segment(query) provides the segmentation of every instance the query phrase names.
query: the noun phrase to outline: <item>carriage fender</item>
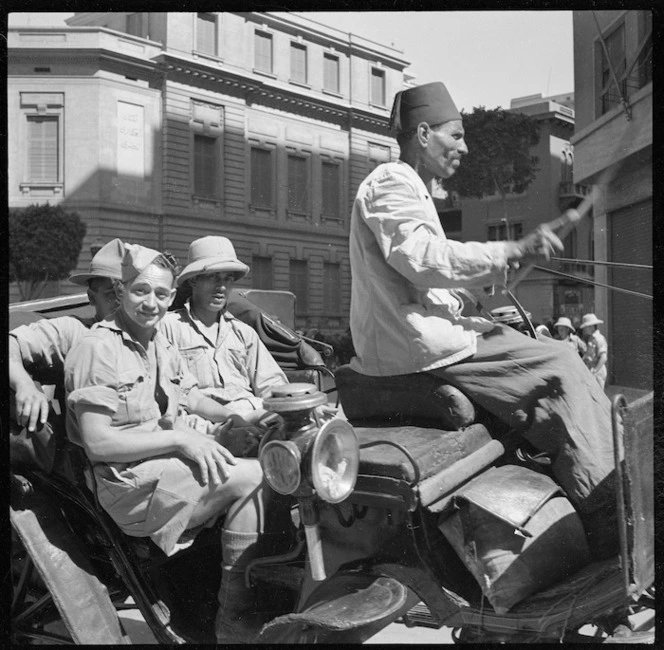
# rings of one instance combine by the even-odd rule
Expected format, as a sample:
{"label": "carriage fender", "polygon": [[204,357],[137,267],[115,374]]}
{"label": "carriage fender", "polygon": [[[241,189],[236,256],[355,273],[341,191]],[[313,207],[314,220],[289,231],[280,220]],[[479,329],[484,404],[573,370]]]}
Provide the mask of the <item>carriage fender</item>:
{"label": "carriage fender", "polygon": [[318,642],[325,641],[361,643],[408,611],[419,599],[402,583],[392,577],[371,575],[354,571],[340,571],[314,590],[307,599],[300,612],[280,616],[266,625],[261,632],[260,641],[276,643],[285,638],[292,639],[298,637],[297,630],[310,635],[317,632]]}
{"label": "carriage fender", "polygon": [[29,499],[29,506],[24,509],[10,509],[11,524],[34,563],[75,643],[80,644],[129,644],[130,640],[122,631],[115,607],[112,602],[106,587],[97,577],[79,542],[54,505],[45,498],[37,496]]}

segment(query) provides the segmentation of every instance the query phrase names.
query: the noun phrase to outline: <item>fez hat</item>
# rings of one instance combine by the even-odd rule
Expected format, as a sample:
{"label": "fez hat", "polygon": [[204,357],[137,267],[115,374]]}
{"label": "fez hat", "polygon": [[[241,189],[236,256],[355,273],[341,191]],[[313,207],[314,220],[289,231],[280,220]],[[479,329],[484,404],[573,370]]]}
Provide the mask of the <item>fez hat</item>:
{"label": "fez hat", "polygon": [[580,327],[581,329],[585,327],[602,324],[604,321],[597,318],[595,314],[591,313],[583,314],[582,321]]}
{"label": "fez hat", "polygon": [[120,279],[122,274],[121,271],[121,265],[124,253],[124,244],[120,239],[116,238],[104,245],[93,257],[90,263],[90,270],[86,273],[77,273],[73,274],[69,277],[69,281],[75,284],[86,286],[89,279],[102,278]]}
{"label": "fez hat", "polygon": [[158,258],[163,256],[159,251],[136,244],[125,244],[125,253],[122,262],[122,281],[127,282],[131,281],[139,275],[151,264]]}
{"label": "fez hat", "polygon": [[569,318],[565,317],[560,317],[554,325],[554,327],[560,327],[560,326],[568,328],[571,331],[575,331],[575,329],[571,322]]}
{"label": "fez hat", "polygon": [[432,125],[461,119],[461,116],[445,85],[441,82],[435,82],[399,91],[395,96],[390,119],[390,129],[396,134],[407,132],[416,128],[419,123],[424,122]]}
{"label": "fez hat", "polygon": [[238,259],[232,243],[228,238],[219,236],[207,236],[196,240],[190,244],[187,265],[178,277],[177,283],[180,287],[186,280],[201,274],[216,272],[231,272],[235,275],[235,279],[240,279],[249,273],[249,267]]}

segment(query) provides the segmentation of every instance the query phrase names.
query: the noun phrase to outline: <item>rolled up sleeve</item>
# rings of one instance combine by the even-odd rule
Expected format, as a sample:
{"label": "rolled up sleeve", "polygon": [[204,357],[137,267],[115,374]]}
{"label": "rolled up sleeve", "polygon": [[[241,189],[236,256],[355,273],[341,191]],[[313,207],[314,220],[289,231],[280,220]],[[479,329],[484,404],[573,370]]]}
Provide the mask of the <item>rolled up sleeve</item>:
{"label": "rolled up sleeve", "polygon": [[67,358],[65,368],[65,386],[67,393],[67,403],[73,410],[78,406],[86,405],[106,408],[112,414],[117,412],[119,403],[118,388],[119,381],[116,365],[117,359],[97,337],[84,337]]}

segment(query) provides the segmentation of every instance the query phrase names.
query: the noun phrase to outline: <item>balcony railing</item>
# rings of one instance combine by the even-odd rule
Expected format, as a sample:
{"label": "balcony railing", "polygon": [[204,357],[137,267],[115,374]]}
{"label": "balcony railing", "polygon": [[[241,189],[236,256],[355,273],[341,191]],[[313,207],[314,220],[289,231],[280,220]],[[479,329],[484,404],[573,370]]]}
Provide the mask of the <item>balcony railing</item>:
{"label": "balcony railing", "polygon": [[587,185],[575,183],[571,181],[564,181],[560,183],[559,190],[559,198],[579,198],[583,199],[591,193],[591,187]]}

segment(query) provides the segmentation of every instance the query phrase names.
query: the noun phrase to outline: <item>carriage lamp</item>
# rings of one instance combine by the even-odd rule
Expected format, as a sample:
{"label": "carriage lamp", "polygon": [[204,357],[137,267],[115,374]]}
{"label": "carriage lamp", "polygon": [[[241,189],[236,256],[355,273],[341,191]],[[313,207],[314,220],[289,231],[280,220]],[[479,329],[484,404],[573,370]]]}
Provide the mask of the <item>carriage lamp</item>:
{"label": "carriage lamp", "polygon": [[315,496],[329,503],[339,503],[349,496],[355,486],[359,465],[359,445],[354,429],[345,421],[334,419],[321,423],[315,408],[327,403],[327,396],[311,384],[295,383],[274,388],[271,397],[264,400],[264,407],[279,414],[284,418],[285,427],[266,434],[259,449],[259,460],[268,484],[279,494],[292,494],[298,498],[301,520],[304,526],[312,576],[316,581],[325,580],[325,575],[319,527],[319,511]]}

